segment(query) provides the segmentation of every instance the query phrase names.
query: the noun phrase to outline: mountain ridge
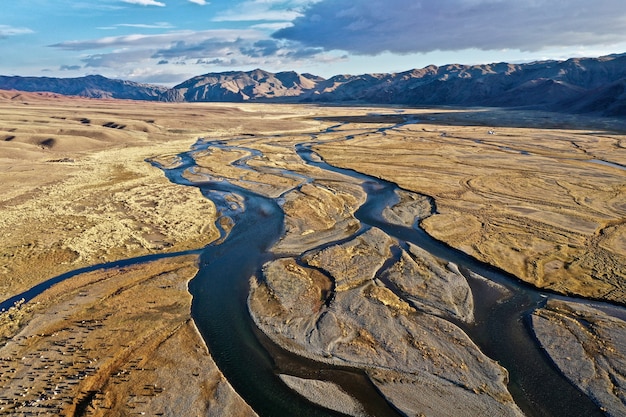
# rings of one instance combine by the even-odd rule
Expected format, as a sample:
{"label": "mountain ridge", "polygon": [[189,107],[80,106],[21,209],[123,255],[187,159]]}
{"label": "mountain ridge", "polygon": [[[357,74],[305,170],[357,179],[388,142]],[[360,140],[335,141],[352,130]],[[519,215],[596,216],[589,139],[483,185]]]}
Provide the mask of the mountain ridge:
{"label": "mountain ridge", "polygon": [[148,84],[143,84],[124,80],[110,79],[100,75],[90,75],[82,77],[72,78],[38,77],[4,76],[0,75],[0,89],[7,90],[14,90],[30,92],[49,92],[59,94],[95,98],[132,99],[137,100],[159,100],[162,94],[168,90],[166,87]]}
{"label": "mountain ridge", "polygon": [[171,88],[112,79],[97,75],[75,78],[27,77],[0,76],[0,88],[34,92],[41,91],[95,98],[108,98],[179,102],[220,102],[269,101],[299,103],[390,104],[413,106],[443,105],[460,106],[523,107],[571,113],[593,113],[609,116],[626,116],[626,54],[614,54],[596,58],[572,58],[562,61],[551,60],[517,64],[503,62],[477,65],[452,64],[441,66],[432,65],[396,73],[378,73],[354,75],[336,75],[327,79],[310,74],[287,71],[274,73],[263,70],[216,72],[195,76]]}

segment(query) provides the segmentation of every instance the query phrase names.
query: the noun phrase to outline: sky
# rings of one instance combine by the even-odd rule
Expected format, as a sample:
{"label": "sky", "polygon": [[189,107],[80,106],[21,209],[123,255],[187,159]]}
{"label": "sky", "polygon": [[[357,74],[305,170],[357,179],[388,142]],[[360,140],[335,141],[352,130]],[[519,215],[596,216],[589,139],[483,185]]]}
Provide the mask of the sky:
{"label": "sky", "polygon": [[200,74],[261,68],[271,72],[294,71],[328,77],[339,74],[358,74],[378,72],[399,72],[431,65],[461,64],[516,63],[576,57],[593,57],[626,52],[626,8],[621,0],[162,0],[4,0],[0,16],[0,75],[71,77],[99,74],[112,78],[171,86]]}

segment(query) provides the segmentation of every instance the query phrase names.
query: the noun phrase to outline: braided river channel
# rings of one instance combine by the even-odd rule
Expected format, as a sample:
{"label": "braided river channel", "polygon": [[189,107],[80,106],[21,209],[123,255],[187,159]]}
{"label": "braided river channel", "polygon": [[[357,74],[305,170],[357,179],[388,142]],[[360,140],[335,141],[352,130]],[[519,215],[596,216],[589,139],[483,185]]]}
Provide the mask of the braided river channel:
{"label": "braided river channel", "polygon": [[[189,287],[195,299],[191,312],[219,367],[237,391],[261,416],[308,415],[337,415],[337,413],[312,405],[287,388],[275,374],[284,372],[303,377],[312,376],[334,382],[363,402],[367,413],[378,416],[403,414],[388,405],[359,370],[339,368],[303,359],[283,350],[264,337],[251,320],[246,305],[249,278],[258,273],[264,263],[277,256],[267,251],[283,234],[284,215],[278,203],[281,198],[273,199],[223,181],[192,182],[184,179],[184,172],[194,168],[193,154],[215,148],[223,149],[230,148],[225,142],[200,140],[191,152],[179,155],[181,163],[174,169],[163,169],[169,179],[179,184],[199,187],[205,196],[216,204],[223,215],[231,218],[234,226],[220,244],[209,246],[203,251],[200,271]],[[380,213],[397,201],[395,184],[353,171],[334,167],[324,162],[310,147],[322,140],[319,136],[297,145],[295,150],[305,163],[353,178],[361,183],[368,196],[367,200],[355,214],[361,225],[360,233],[367,228],[376,227],[402,242],[411,242],[444,261],[456,263],[469,282],[475,298],[475,323],[457,323],[487,355],[496,360],[509,371],[509,389],[519,407],[529,416],[544,416],[603,415],[595,404],[575,388],[557,371],[538,345],[528,326],[528,314],[545,301],[548,295],[522,283],[514,277],[433,239],[418,227],[402,227],[388,223]],[[472,279],[472,272],[507,287],[515,295],[504,300],[484,281]],[[246,163],[250,158],[262,156],[260,152],[245,148],[249,155],[232,164],[248,169]],[[224,197],[236,194],[243,203],[237,204]],[[296,173],[281,171],[281,175],[302,176]]]}
{"label": "braided river channel", "polygon": [[[251,277],[260,276],[263,265],[280,256],[270,250],[285,232],[285,215],[281,207],[284,194],[274,199],[253,191],[253,186],[244,188],[222,178],[199,179],[195,156],[213,150],[242,151],[246,156],[232,163],[233,167],[299,179],[299,185],[316,181],[303,174],[272,167],[259,168],[249,163],[251,159],[262,159],[264,155],[248,139],[246,148],[230,145],[228,140],[199,139],[190,151],[178,155],[176,164],[166,167],[153,162],[173,183],[199,188],[205,197],[213,201],[222,217],[218,224],[222,237],[217,241],[194,253],[200,253],[199,272],[189,285],[193,297],[192,316],[219,368],[234,388],[260,416],[340,416],[344,414],[315,405],[287,387],[277,375],[284,374],[333,382],[361,403],[366,414],[376,416],[399,416],[404,414],[392,406],[370,381],[364,371],[356,368],[335,366],[300,357],[279,347],[259,330],[250,316],[247,304]],[[323,142],[325,133],[334,133],[332,140],[337,140],[337,132],[331,128],[326,132],[304,138],[294,149],[305,164],[350,178],[353,183],[360,184],[367,195],[367,200],[355,213],[361,227],[351,238],[373,227],[378,228],[404,245],[414,244],[446,263],[455,264],[468,282],[474,297],[474,321],[469,323],[449,319],[466,333],[484,354],[498,362],[509,371],[508,388],[519,408],[528,416],[597,416],[604,415],[596,405],[562,376],[541,348],[534,337],[529,324],[529,314],[552,297],[566,300],[570,298],[543,292],[521,282],[516,277],[481,262],[468,255],[432,238],[416,225],[412,227],[399,226],[385,220],[382,213],[385,208],[396,204],[398,187],[392,183],[353,171],[330,166],[312,148],[317,142]],[[505,298],[487,280],[475,279],[476,274],[505,287],[513,294]],[[45,288],[39,287],[15,298],[30,298]],[[130,264],[147,260],[142,258],[123,262]],[[324,242],[325,247],[342,242]],[[56,279],[72,276],[81,270]]]}

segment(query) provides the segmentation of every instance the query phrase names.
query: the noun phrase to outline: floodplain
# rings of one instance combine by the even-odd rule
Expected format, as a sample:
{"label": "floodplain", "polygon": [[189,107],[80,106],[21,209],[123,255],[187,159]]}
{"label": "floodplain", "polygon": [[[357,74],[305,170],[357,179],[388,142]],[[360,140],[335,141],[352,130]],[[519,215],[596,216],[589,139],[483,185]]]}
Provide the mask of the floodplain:
{"label": "floodplain", "polygon": [[[270,415],[247,390],[221,344],[203,314],[202,291],[213,292],[211,285],[243,287],[221,302],[237,304],[237,310],[273,361],[269,377],[321,415],[555,415],[549,407],[571,402],[574,408],[612,416],[626,413],[624,387],[626,333],[626,121],[521,110],[434,108],[424,109],[261,104],[175,104],[69,98],[46,94],[0,93],[0,299],[6,303],[0,317],[0,414],[28,415],[47,410],[59,415],[197,415]],[[529,393],[525,373],[546,378],[547,393]],[[506,350],[520,341],[533,347],[536,357],[515,360],[519,352]],[[489,319],[522,323],[508,334]],[[232,259],[252,259],[249,269],[231,269]],[[511,344],[500,348],[489,338],[510,339]],[[36,286],[61,275],[64,279],[53,285]]]}

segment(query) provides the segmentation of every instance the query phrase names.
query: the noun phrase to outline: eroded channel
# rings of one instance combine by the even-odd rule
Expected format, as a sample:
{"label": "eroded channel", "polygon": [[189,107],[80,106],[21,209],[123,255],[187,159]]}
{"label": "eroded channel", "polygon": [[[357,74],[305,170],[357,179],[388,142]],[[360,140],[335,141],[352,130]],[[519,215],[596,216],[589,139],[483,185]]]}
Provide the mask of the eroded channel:
{"label": "eroded channel", "polygon": [[[442,260],[453,263],[460,268],[472,289],[475,301],[474,308],[475,320],[469,324],[454,320],[488,356],[497,361],[509,371],[510,378],[509,389],[517,403],[527,416],[599,416],[604,415],[598,406],[572,385],[558,372],[532,336],[528,321],[531,311],[546,303],[547,294],[521,282],[516,277],[481,262],[468,255],[432,238],[417,226],[412,228],[391,224],[380,215],[384,209],[395,203],[398,188],[395,184],[367,176],[360,173],[330,166],[312,151],[310,145],[303,144],[298,147],[299,154],[309,164],[365,180],[364,187],[368,194],[368,200],[356,213],[356,217],[364,224],[377,227],[401,241],[413,243]],[[504,295],[487,282],[473,278],[473,273],[508,288],[509,295]]]}

